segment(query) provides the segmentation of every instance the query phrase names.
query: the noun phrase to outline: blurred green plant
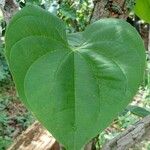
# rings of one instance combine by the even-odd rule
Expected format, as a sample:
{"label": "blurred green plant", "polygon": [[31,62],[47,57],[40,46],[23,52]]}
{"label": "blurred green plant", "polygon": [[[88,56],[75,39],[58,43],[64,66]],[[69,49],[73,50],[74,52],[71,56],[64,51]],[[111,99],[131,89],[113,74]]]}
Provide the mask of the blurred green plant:
{"label": "blurred green plant", "polygon": [[34,119],[30,112],[29,112],[24,108],[23,107],[20,103],[15,100],[16,98],[17,97],[6,95],[0,95],[0,150],[6,150],[11,143],[13,142],[14,138],[24,130],[32,123],[33,123]]}
{"label": "blurred green plant", "polygon": [[0,150],[6,150],[12,142],[12,139],[8,138],[9,137],[4,138],[0,136]]}
{"label": "blurred green plant", "polygon": [[126,0],[125,3],[126,6],[129,11],[132,11],[135,5],[135,1],[137,0]]}
{"label": "blurred green plant", "polygon": [[91,12],[92,12],[93,4],[91,0],[84,0],[76,1],[78,0],[73,1],[69,1],[65,0],[61,2],[59,6],[58,15],[61,18],[65,21],[68,28],[67,28],[69,32],[72,32],[83,31],[88,24],[89,24]]}
{"label": "blurred green plant", "polygon": [[2,84],[6,84],[10,83],[11,79],[11,77],[7,63],[4,56],[3,45],[0,45],[0,86],[4,85]]}

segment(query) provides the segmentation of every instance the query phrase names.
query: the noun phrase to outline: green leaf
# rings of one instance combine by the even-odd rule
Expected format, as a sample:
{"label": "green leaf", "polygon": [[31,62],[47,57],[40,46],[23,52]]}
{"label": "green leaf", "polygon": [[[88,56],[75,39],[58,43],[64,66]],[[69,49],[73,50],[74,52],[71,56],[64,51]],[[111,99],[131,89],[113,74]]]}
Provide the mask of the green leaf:
{"label": "green leaf", "polygon": [[142,19],[148,23],[150,23],[150,1],[148,0],[136,0],[136,4],[134,10],[137,16],[138,16]]}
{"label": "green leaf", "polygon": [[31,109],[37,118],[53,135],[59,142],[65,145],[66,149],[78,150],[93,137],[106,128],[111,122],[127,105],[131,101],[137,90],[143,78],[143,74],[145,66],[145,51],[143,42],[135,29],[123,20],[113,19],[102,19],[89,26],[84,32],[80,33],[70,34],[66,36],[64,24],[59,19],[37,7],[31,6],[32,5],[26,7],[15,16],[7,28],[6,37],[6,54],[13,77],[20,96],[23,101],[29,109]]}
{"label": "green leaf", "polygon": [[148,111],[144,108],[136,106],[131,105],[127,107],[127,111],[128,110],[135,115],[139,116],[140,117],[144,117],[148,115],[150,115],[150,112]]}

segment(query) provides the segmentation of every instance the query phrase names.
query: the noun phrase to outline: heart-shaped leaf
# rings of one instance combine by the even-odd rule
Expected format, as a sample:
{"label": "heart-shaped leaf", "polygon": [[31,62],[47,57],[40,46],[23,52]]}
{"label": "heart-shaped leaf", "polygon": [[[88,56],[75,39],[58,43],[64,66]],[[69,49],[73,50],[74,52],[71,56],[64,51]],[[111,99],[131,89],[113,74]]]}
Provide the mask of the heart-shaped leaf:
{"label": "heart-shaped leaf", "polygon": [[138,89],[139,84],[142,80],[145,64],[145,55],[143,42],[135,29],[123,20],[113,19],[103,19],[90,25],[84,32],[66,35],[64,24],[58,18],[39,8],[30,5],[26,7],[16,15],[10,23],[6,33],[6,54],[16,85],[18,91],[21,98],[26,105],[52,134],[53,134],[56,139],[66,146],[67,149],[78,150],[89,140],[100,132],[110,124],[114,117],[116,117],[119,112],[123,110],[133,97]]}
{"label": "heart-shaped leaf", "polygon": [[134,8],[134,10],[137,16],[138,16],[145,21],[149,23],[150,23],[150,0],[136,0],[135,10]]}

